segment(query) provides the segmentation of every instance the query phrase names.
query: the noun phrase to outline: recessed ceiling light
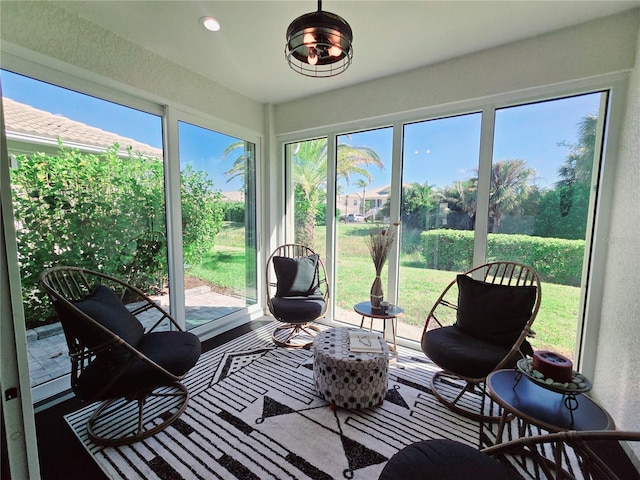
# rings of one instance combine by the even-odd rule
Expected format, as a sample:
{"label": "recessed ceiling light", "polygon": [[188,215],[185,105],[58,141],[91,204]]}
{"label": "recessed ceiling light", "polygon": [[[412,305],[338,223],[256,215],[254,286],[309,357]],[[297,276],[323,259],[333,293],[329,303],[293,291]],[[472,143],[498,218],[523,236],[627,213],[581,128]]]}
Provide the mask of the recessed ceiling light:
{"label": "recessed ceiling light", "polygon": [[200,18],[200,22],[207,30],[214,31],[219,31],[221,27],[218,21],[214,18],[209,16],[205,16]]}

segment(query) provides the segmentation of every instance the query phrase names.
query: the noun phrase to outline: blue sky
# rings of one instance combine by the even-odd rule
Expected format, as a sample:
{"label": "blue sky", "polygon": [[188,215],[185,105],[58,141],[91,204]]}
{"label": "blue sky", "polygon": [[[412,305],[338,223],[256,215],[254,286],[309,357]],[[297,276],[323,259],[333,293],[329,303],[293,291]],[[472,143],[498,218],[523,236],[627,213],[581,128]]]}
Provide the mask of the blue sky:
{"label": "blue sky", "polygon": [[[524,159],[537,173],[538,186],[551,186],[557,179],[557,171],[570,151],[559,143],[576,144],[579,122],[587,114],[597,113],[600,94],[591,94],[577,97],[497,110],[494,143],[494,161],[509,159]],[[405,125],[403,182],[425,183],[442,187],[473,176],[478,160],[481,114],[470,114]],[[162,147],[161,121],[160,117],[17,75],[3,70],[1,74],[3,94],[13,100],[142,142],[158,148]],[[180,147],[181,163],[191,163],[195,168],[207,171],[215,187],[224,191],[241,189],[239,181],[228,182],[224,172],[232,167],[233,157],[222,161],[222,152],[235,138],[186,124],[180,124]],[[390,184],[392,131],[389,127],[340,137],[338,141],[357,146],[367,146],[377,151],[385,166],[383,172],[375,166],[369,169],[373,179],[369,189]],[[358,178],[351,178],[351,185],[343,187],[344,194],[361,190],[354,184]]]}

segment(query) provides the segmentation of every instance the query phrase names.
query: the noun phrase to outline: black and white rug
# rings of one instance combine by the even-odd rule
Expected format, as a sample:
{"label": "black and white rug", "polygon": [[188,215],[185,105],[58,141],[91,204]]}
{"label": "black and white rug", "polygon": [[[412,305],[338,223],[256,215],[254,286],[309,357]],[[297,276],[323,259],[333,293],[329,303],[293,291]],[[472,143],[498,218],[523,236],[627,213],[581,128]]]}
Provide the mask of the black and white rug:
{"label": "black and white rug", "polygon": [[422,353],[400,347],[398,361],[390,366],[388,392],[382,405],[370,409],[332,411],[326,402],[317,395],[313,387],[312,351],[276,348],[271,341],[271,334],[276,324],[270,323],[204,354],[185,380],[191,396],[187,409],[175,423],[160,433],[141,442],[121,447],[100,447],[88,440],[85,425],[95,406],[89,406],[65,417],[78,438],[109,478],[120,479],[377,479],[388,458],[405,446],[422,439],[451,438],[480,449],[495,441],[495,427],[485,426],[449,411],[433,397],[429,387],[431,375],[438,369]]}

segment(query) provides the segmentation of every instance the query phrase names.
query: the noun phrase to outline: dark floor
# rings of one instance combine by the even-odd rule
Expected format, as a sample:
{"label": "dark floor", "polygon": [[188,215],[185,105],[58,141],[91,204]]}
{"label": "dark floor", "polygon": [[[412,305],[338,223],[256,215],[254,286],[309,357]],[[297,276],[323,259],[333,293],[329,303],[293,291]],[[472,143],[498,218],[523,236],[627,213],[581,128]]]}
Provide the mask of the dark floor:
{"label": "dark floor", "polygon": [[[38,449],[41,474],[42,480],[56,480],[60,479],[71,480],[75,479],[90,480],[102,480],[107,478],[77,439],[65,421],[63,416],[80,408],[85,405],[75,398],[73,398],[40,412],[35,415]],[[231,340],[249,331],[264,325],[265,321],[255,321],[248,324],[238,327],[218,336],[203,342],[203,352],[207,351]]]}

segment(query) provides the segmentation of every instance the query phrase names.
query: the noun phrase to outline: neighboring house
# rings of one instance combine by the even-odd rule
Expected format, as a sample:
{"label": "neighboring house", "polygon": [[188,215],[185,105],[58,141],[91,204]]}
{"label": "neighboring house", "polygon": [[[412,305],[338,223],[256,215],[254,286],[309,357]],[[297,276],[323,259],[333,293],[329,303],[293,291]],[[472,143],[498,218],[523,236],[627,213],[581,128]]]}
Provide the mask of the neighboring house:
{"label": "neighboring house", "polygon": [[[163,160],[163,153],[162,149],[110,132],[69,119],[61,115],[38,109],[26,104],[20,103],[4,96],[2,100],[4,108],[8,153],[12,159],[12,166],[16,166],[15,157],[19,155],[27,155],[37,151],[51,155],[55,155],[59,149],[59,139],[65,147],[74,148],[87,153],[96,154],[105,152],[108,148],[117,143],[120,148],[119,152],[122,157],[127,157],[129,146],[135,155]],[[232,202],[244,202],[244,192],[240,191],[222,192],[222,200]]]}
{"label": "neighboring house", "polygon": [[[377,188],[365,189],[365,202],[364,217],[366,218],[377,215],[377,214],[387,202],[391,191],[391,184]],[[358,213],[363,214],[362,201],[362,191],[338,195],[336,203],[340,209],[343,216]]]}
{"label": "neighboring house", "polygon": [[30,154],[36,151],[51,154],[58,153],[58,138],[62,141],[64,146],[89,153],[101,153],[116,143],[119,145],[122,157],[127,155],[127,148],[131,147],[133,153],[152,158],[163,159],[163,150],[150,145],[72,120],[60,115],[37,109],[31,106],[3,97],[8,152],[12,156],[23,154]]}

